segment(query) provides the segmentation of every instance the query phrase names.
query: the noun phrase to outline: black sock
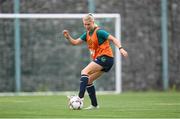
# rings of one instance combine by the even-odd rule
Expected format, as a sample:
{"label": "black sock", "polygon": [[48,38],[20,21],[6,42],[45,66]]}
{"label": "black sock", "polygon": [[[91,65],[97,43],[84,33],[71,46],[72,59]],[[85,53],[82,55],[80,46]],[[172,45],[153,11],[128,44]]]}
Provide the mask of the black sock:
{"label": "black sock", "polygon": [[88,78],[89,80],[88,75],[81,75],[80,84],[79,97],[82,98],[83,98],[86,90],[86,87],[88,83]]}
{"label": "black sock", "polygon": [[88,86],[87,84],[87,91],[91,100],[91,104],[94,106],[97,106],[97,101],[96,97],[95,86],[93,84],[89,84]]}

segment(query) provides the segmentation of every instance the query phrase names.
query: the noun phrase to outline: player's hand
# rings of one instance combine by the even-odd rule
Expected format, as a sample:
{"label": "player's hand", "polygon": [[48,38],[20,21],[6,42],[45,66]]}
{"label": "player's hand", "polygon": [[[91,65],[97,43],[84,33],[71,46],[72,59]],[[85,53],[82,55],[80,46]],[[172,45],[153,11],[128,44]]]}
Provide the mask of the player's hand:
{"label": "player's hand", "polygon": [[127,51],[122,48],[121,50],[120,48],[120,52],[122,56],[123,55],[126,59],[128,56],[128,55]]}
{"label": "player's hand", "polygon": [[69,37],[69,31],[67,30],[63,30],[63,32],[62,32],[65,38],[68,39]]}

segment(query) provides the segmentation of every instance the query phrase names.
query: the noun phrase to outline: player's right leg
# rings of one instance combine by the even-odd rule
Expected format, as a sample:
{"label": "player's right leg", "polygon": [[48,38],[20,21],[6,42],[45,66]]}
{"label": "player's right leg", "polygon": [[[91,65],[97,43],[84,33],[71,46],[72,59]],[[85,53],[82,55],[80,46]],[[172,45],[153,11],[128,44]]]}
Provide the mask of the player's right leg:
{"label": "player's right leg", "polygon": [[79,97],[82,98],[84,97],[84,92],[85,94],[86,87],[88,84],[89,79],[89,75],[94,74],[92,73],[98,72],[102,70],[102,66],[101,66],[98,64],[94,62],[90,62],[81,72],[80,87],[79,93]]}

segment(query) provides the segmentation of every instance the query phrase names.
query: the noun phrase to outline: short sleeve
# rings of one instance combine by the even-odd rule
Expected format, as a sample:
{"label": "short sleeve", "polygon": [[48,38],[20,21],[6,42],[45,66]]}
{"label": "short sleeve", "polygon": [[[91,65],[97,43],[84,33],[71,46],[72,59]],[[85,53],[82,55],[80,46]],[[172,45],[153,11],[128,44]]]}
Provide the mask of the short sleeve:
{"label": "short sleeve", "polygon": [[80,37],[81,40],[86,41],[86,32],[84,32]]}
{"label": "short sleeve", "polygon": [[100,45],[105,42],[108,38],[108,36],[111,34],[106,31],[102,29],[99,29],[97,32],[98,42],[99,40],[99,45]]}

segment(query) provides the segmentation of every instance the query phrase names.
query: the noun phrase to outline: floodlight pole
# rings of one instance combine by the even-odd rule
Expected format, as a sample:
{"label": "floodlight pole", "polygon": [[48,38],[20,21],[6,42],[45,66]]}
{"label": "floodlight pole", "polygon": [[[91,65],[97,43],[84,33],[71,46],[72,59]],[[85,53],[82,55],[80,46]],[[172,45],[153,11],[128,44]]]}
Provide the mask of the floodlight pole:
{"label": "floodlight pole", "polygon": [[[15,49],[15,90],[16,92],[20,92],[21,90],[21,80],[20,82],[21,78],[21,60],[20,56],[21,52],[20,45],[20,22],[19,18],[15,18],[14,23],[14,37],[15,41],[14,45]],[[19,0],[14,0],[14,13],[17,14],[19,13]]]}
{"label": "floodlight pole", "polygon": [[168,90],[169,86],[169,82],[168,69],[168,20],[167,22],[168,18],[167,13],[168,13],[167,6],[167,0],[161,0],[161,10],[162,14],[161,12],[162,15],[161,19],[161,23],[162,39],[162,65],[163,63],[162,68],[162,72],[163,84],[163,88],[164,90]]}
{"label": "floodlight pole", "polygon": [[88,10],[90,13],[94,13],[95,11],[95,1],[93,0],[88,0]]}

